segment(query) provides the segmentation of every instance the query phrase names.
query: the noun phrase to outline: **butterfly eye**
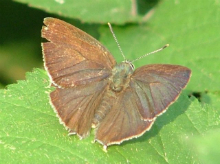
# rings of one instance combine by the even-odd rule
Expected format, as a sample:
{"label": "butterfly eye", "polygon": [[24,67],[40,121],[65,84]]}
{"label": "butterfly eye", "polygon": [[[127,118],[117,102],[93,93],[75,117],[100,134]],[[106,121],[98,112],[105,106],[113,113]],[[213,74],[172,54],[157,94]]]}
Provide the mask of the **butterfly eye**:
{"label": "butterfly eye", "polygon": [[135,68],[135,67],[132,63],[131,61],[127,60],[124,62],[129,64],[129,65],[132,69],[133,71]]}
{"label": "butterfly eye", "polygon": [[116,87],[113,83],[110,85],[110,89],[116,92],[118,92],[122,91],[123,87],[124,86],[120,86]]}
{"label": "butterfly eye", "polygon": [[124,88],[121,86],[116,88],[115,86],[113,89],[115,92],[119,92]]}
{"label": "butterfly eye", "polygon": [[131,62],[130,65],[133,71],[135,68],[135,67]]}

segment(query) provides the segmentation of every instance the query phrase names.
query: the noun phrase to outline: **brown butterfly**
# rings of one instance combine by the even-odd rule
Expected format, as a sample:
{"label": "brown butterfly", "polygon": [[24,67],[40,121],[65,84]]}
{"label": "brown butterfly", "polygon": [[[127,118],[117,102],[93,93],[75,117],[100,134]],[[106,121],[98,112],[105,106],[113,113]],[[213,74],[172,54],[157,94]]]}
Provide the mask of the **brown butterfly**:
{"label": "brown butterfly", "polygon": [[88,34],[73,26],[63,21],[53,18],[45,18],[42,30],[42,37],[47,39],[50,42],[42,43],[42,47],[43,51],[45,68],[48,73],[52,83],[57,88],[50,95],[51,103],[61,122],[68,129],[70,134],[76,134],[81,138],[88,136],[92,127],[95,128],[95,140],[102,144],[106,149],[108,145],[119,144],[124,141],[141,136],[150,129],[156,118],[166,110],[178,97],[181,91],[188,83],[191,73],[190,69],[179,65],[155,64],[143,66],[135,70],[133,64],[127,61],[117,64],[110,52],[99,42]]}

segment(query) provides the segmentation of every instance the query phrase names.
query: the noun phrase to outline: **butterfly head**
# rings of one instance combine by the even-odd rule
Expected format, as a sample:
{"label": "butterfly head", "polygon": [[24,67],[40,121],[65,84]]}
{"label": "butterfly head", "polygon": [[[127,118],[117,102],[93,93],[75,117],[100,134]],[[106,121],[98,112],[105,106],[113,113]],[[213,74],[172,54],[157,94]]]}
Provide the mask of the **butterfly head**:
{"label": "butterfly head", "polygon": [[113,91],[118,92],[122,91],[123,89],[127,87],[130,80],[130,76],[132,75],[134,70],[134,66],[131,62],[127,61],[124,61],[124,62],[117,64],[112,70],[112,74],[110,82],[110,87]]}

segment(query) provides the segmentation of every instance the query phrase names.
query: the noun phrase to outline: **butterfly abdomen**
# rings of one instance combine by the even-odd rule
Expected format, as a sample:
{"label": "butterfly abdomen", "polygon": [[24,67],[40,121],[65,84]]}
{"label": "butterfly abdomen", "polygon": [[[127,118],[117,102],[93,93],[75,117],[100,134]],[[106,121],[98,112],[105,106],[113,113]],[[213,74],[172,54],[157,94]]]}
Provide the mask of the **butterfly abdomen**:
{"label": "butterfly abdomen", "polygon": [[100,104],[95,112],[94,118],[93,119],[93,123],[92,127],[95,128],[99,123],[100,122],[102,121],[109,112],[113,106],[115,101],[116,101],[116,97],[115,92],[111,91],[113,90],[108,90],[104,95]]}

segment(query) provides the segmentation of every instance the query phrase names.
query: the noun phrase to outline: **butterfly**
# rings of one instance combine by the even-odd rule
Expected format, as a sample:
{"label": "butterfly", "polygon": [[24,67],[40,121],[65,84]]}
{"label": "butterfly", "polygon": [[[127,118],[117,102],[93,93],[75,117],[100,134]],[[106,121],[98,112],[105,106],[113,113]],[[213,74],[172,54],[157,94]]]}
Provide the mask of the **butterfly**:
{"label": "butterfly", "polygon": [[105,150],[110,145],[115,144],[119,144],[126,140],[139,137],[149,130],[158,116],[165,112],[168,107],[177,99],[181,91],[189,81],[191,74],[191,70],[184,66],[163,64],[153,64],[140,67],[135,70],[132,63],[126,60],[118,64],[109,51],[98,41],[91,36],[70,24],[58,19],[52,18],[45,18],[44,21],[45,26],[42,27],[42,35],[48,42],[42,43],[42,48],[45,68],[48,73],[52,84],[56,89],[50,93],[50,101],[53,108],[57,114],[62,124],[69,130],[69,134],[76,134],[82,139],[90,134],[91,128],[95,128],[95,140],[104,146]]}

